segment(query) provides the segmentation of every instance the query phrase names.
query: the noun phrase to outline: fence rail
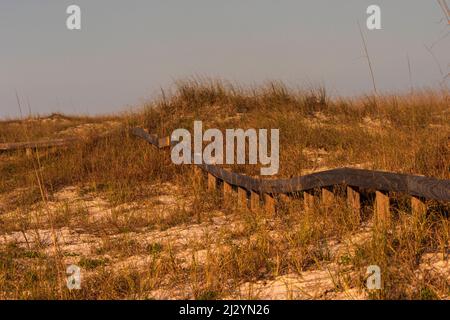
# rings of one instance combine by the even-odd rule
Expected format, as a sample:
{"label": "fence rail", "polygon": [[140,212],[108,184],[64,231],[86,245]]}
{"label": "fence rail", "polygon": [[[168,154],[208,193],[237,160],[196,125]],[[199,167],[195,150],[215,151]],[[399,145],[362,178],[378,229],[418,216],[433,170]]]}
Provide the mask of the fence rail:
{"label": "fence rail", "polygon": [[[363,189],[376,190],[375,208],[378,214],[386,220],[389,213],[389,198],[386,193],[391,192],[402,193],[411,196],[411,207],[414,212],[426,212],[425,199],[450,202],[450,180],[443,180],[422,176],[349,168],[340,168],[311,174],[287,179],[266,179],[256,178],[229,171],[217,165],[199,164],[198,167],[208,174],[208,186],[211,190],[217,187],[217,180],[222,181],[224,186],[224,194],[230,192],[232,186],[238,188],[238,201],[242,203],[246,202],[247,193],[250,193],[250,205],[256,208],[262,195],[267,210],[274,211],[274,196],[285,197],[290,194],[304,192],[305,206],[311,206],[314,200],[311,190],[318,188],[322,189],[322,202],[329,203],[333,201],[334,195],[328,188],[339,185],[347,186],[347,197],[350,205],[358,210],[361,208],[359,190]],[[170,141],[170,137],[160,138],[147,132],[141,128],[133,128],[132,133],[136,136],[141,138],[159,149],[168,148],[174,143]]]}
{"label": "fence rail", "polygon": [[28,150],[42,148],[60,147],[67,146],[82,141],[87,138],[93,139],[97,139],[104,138],[111,134],[111,131],[107,131],[99,134],[94,134],[86,136],[72,136],[63,138],[51,139],[47,139],[32,141],[23,142],[5,143],[0,143],[0,152],[12,151],[19,150]]}
{"label": "fence rail", "polygon": [[78,140],[78,138],[66,138],[62,139],[43,140],[26,142],[8,143],[4,143],[0,144],[0,151],[10,151],[24,149],[38,148],[55,147],[65,146],[70,144]]}

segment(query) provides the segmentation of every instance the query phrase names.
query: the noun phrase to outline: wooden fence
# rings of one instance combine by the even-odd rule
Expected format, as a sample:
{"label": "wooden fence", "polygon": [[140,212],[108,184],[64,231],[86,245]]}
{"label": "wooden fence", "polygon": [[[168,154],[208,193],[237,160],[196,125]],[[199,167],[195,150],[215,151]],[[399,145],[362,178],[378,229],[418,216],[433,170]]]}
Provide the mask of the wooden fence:
{"label": "wooden fence", "polygon": [[27,142],[8,143],[4,143],[0,144],[0,151],[10,151],[24,149],[46,148],[49,147],[59,147],[68,145],[78,140],[77,138],[65,138],[61,139],[43,140]]}
{"label": "wooden fence", "polygon": [[110,130],[100,134],[93,134],[89,136],[74,136],[62,138],[52,139],[45,139],[41,140],[24,142],[4,143],[0,143],[0,152],[12,151],[19,150],[27,150],[27,153],[33,149],[41,148],[45,148],[60,147],[66,146],[82,141],[87,138],[93,139],[97,139],[104,138],[111,134]]}
{"label": "wooden fence", "polygon": [[[405,194],[411,197],[411,208],[414,214],[425,214],[427,209],[425,200],[435,200],[443,202],[450,202],[450,180],[441,180],[428,177],[369,170],[346,168],[340,168],[287,179],[266,179],[256,178],[229,171],[217,165],[200,164],[196,166],[206,173],[208,189],[215,190],[220,184],[223,188],[224,198],[228,198],[234,187],[237,191],[238,203],[241,207],[249,207],[255,210],[259,208],[262,202],[266,211],[275,213],[276,201],[285,201],[295,194],[302,193],[306,210],[315,204],[314,190],[321,189],[321,203],[326,206],[331,204],[335,201],[334,186],[345,186],[348,206],[359,213],[361,209],[361,190],[375,190],[375,209],[378,220],[389,223],[391,215],[389,192]],[[132,134],[141,138],[159,149],[168,148],[174,143],[170,141],[170,137],[160,138],[147,132],[141,128],[133,128]]]}

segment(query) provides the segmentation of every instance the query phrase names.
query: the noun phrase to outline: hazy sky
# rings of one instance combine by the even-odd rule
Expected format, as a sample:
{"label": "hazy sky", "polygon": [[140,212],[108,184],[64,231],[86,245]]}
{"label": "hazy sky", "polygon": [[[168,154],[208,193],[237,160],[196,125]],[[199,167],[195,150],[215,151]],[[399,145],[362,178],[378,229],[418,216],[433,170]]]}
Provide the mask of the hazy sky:
{"label": "hazy sky", "polygon": [[[218,77],[246,84],[257,84],[271,79],[284,81],[292,86],[301,86],[324,83],[333,95],[353,95],[370,91],[372,86],[357,25],[359,19],[366,36],[378,86],[383,91],[405,90],[409,88],[407,53],[410,58],[414,86],[438,86],[442,77],[432,55],[424,48],[443,38],[432,49],[446,74],[449,70],[450,36],[445,37],[450,29],[442,19],[443,15],[436,1],[430,0],[179,0],[130,0],[126,1],[106,0],[0,0],[0,117],[13,117],[18,115],[15,91],[24,105],[29,101],[33,113],[63,112],[96,114],[123,110],[157,94],[160,87],[169,88],[174,80],[191,76]],[[82,31],[69,31],[66,27],[66,8],[73,3],[82,8]],[[369,31],[366,27],[366,8],[372,4],[379,4],[382,10],[382,30]]]}

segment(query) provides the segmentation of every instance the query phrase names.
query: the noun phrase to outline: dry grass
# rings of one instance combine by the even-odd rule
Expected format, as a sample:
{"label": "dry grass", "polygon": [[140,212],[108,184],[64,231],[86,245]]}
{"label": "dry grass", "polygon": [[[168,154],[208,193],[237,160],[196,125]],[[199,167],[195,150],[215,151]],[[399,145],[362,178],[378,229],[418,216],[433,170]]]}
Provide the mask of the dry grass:
{"label": "dry grass", "polygon": [[[324,90],[292,90],[280,83],[270,83],[260,88],[243,88],[219,81],[189,81],[179,83],[176,91],[144,106],[141,112],[101,118],[73,117],[61,115],[0,123],[0,142],[20,141],[85,133],[85,138],[75,145],[55,150],[40,150],[28,158],[23,151],[0,155],[0,298],[89,299],[111,299],[187,298],[200,299],[240,298],[333,298],[415,299],[449,298],[448,257],[449,232],[448,206],[430,202],[430,211],[426,217],[412,217],[406,200],[395,194],[394,222],[391,228],[381,230],[373,226],[370,200],[361,217],[356,217],[341,199],[332,207],[305,212],[300,199],[294,199],[281,207],[276,216],[237,209],[233,203],[223,203],[220,194],[208,193],[189,166],[172,166],[168,153],[155,150],[129,134],[129,128],[142,126],[164,137],[179,127],[192,129],[193,120],[203,120],[205,127],[230,128],[280,128],[280,177],[295,176],[329,168],[349,166],[418,174],[450,179],[450,104],[448,91],[423,91],[410,95],[330,99]],[[70,291],[65,288],[65,267],[73,262],[83,269],[82,290]],[[375,264],[382,268],[383,290],[369,292],[365,287],[366,267]],[[236,166],[232,169],[252,175],[259,172],[257,166]],[[106,130],[111,133],[105,138],[95,138],[93,133]]]}

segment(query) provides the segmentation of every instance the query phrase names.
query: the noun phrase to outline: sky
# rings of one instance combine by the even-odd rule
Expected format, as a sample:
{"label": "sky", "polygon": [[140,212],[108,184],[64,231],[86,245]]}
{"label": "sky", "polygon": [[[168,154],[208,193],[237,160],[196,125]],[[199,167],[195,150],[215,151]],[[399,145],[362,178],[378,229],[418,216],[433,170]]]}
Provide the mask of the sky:
{"label": "sky", "polygon": [[[56,112],[71,114],[101,114],[129,110],[158,95],[162,87],[170,92],[176,80],[198,77],[218,78],[246,85],[257,85],[270,80],[280,80],[293,87],[306,87],[323,84],[333,96],[352,96],[371,92],[372,84],[357,22],[361,24],[367,43],[378,88],[383,92],[406,91],[411,87],[407,56],[410,62],[412,83],[416,87],[439,87],[443,77],[437,63],[445,74],[449,73],[450,27],[443,19],[444,15],[437,2],[432,0],[152,0],[39,0],[0,0],[0,118],[11,118],[19,116],[16,92],[24,113],[45,114]],[[382,30],[368,30],[366,26],[367,7],[373,4],[380,5]],[[81,6],[81,30],[68,30],[66,26],[67,7],[73,4]],[[432,47],[433,56],[424,46]]]}

